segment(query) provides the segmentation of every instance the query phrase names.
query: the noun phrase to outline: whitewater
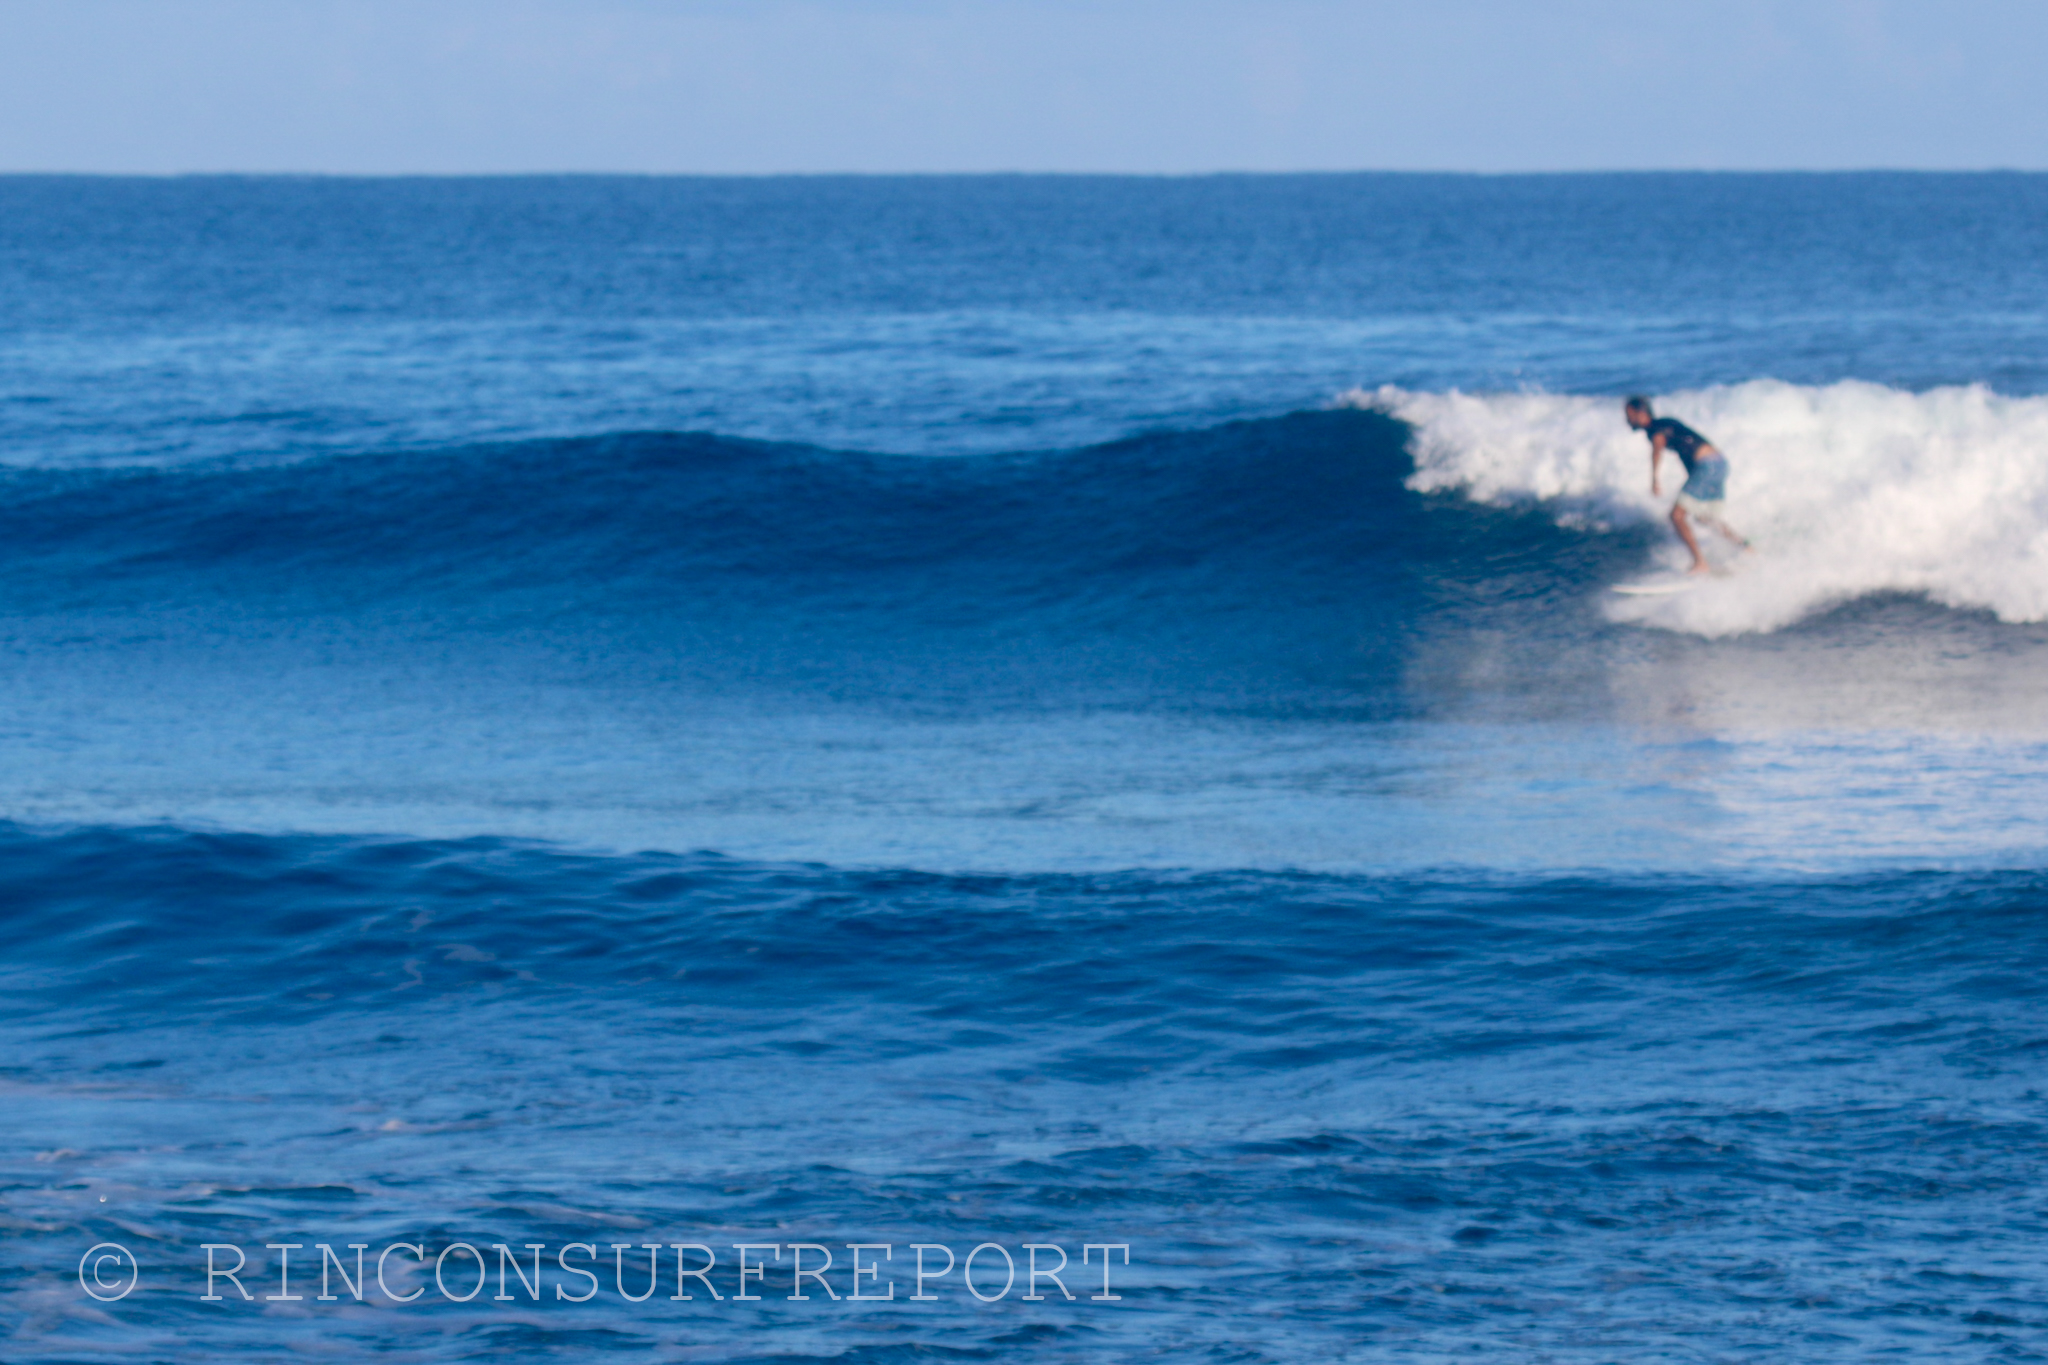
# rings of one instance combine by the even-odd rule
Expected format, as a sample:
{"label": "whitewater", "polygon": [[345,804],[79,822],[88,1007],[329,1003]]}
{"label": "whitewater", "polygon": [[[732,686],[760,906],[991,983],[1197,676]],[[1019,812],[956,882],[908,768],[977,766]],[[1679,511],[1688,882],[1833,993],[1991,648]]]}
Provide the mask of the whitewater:
{"label": "whitewater", "polygon": [[[2041,984],[2048,974],[2048,177],[1999,175],[643,178],[0,177],[0,1355],[25,1362],[270,1360],[318,1353],[422,1360],[1337,1360],[2026,1359],[2043,1340]],[[1727,515],[1756,545],[1729,576],[1662,600],[1611,591],[1684,562],[1638,434],[1620,416],[1632,392],[1706,434],[1733,462]],[[1122,1247],[1114,1299],[915,1293],[916,1246],[1028,1257]],[[205,1296],[232,1246],[253,1296],[319,1281],[316,1246],[372,1248],[362,1298]],[[533,1292],[460,1294],[497,1245],[545,1248]],[[80,1269],[111,1246],[135,1286],[103,1300]],[[666,1287],[697,1246],[719,1259],[687,1301]],[[634,1298],[654,1247],[664,1292]]]}
{"label": "whitewater", "polygon": [[[1738,462],[1730,515],[1739,517],[1764,557],[1738,579],[1676,600],[1638,604],[1620,617],[1710,635],[1777,629],[1830,606],[1880,593],[1915,593],[1952,608],[1988,610],[2005,622],[2039,622],[2048,608],[2048,399],[2001,396],[1980,385],[1914,393],[1856,381],[1816,388],[1761,381],[1659,397],[1659,411],[1704,429]],[[1618,424],[1613,402],[1563,395],[1411,394],[1389,387],[1346,395],[1345,402],[1389,412],[1415,425],[1416,490],[1455,489],[1487,502],[1541,501],[1573,525],[1612,526],[1653,521],[1665,506],[1649,496],[1643,438]]]}

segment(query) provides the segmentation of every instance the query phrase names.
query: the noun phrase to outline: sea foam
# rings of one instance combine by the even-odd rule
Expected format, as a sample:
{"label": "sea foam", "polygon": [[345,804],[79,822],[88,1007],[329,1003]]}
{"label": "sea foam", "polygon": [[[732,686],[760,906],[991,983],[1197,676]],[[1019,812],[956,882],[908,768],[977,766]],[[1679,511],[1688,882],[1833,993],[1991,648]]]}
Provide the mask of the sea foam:
{"label": "sea foam", "polygon": [[[1753,541],[1756,551],[1736,575],[1672,597],[1614,602],[1613,617],[1711,636],[1775,630],[1846,599],[1887,592],[1917,593],[1950,607],[1987,610],[2008,623],[2048,620],[2048,398],[2006,398],[1977,385],[1915,393],[1857,381],[1819,387],[1757,381],[1656,396],[1656,410],[1698,429],[1731,459],[1727,519]],[[1677,460],[1666,457],[1660,499],[1650,497],[1646,440],[1623,423],[1619,399],[1547,394],[1417,393],[1389,387],[1345,393],[1339,402],[1384,411],[1412,425],[1413,490],[1457,491],[1484,503],[1542,502],[1567,525],[1616,528],[1660,518],[1684,477]],[[1683,564],[1675,536],[1661,556],[1674,568]]]}

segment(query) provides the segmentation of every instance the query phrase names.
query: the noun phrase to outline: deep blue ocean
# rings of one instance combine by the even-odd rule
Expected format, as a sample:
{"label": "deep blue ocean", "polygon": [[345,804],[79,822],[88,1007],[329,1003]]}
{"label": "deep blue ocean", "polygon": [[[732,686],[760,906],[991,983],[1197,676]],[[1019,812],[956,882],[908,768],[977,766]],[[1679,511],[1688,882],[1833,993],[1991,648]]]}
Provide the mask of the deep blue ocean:
{"label": "deep blue ocean", "polygon": [[[0,177],[0,1355],[10,1362],[213,1361],[2006,1361],[2048,1352],[2048,176],[1792,175],[401,179]],[[1624,394],[1703,430],[1731,461],[1727,514],[1754,546],[1688,593],[1616,595],[1685,563]]]}

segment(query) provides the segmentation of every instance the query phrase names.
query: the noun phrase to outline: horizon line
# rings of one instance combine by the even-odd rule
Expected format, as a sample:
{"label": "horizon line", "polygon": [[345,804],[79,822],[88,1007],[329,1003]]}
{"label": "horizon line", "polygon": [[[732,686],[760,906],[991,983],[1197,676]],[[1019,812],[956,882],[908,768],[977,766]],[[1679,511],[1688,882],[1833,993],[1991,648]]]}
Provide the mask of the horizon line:
{"label": "horizon line", "polygon": [[202,169],[169,170],[39,169],[0,168],[0,178],[204,179],[527,179],[600,178],[631,179],[1020,178],[1173,179],[1341,176],[1422,176],[1484,178],[1665,175],[1728,176],[1851,176],[1860,175],[1971,176],[2048,174],[2048,169],[2012,166],[1934,167],[1872,165],[1836,167],[1647,167],[1504,169],[1438,168],[1351,168],[1147,170],[1004,169],[830,170],[645,170],[623,169],[421,170]]}

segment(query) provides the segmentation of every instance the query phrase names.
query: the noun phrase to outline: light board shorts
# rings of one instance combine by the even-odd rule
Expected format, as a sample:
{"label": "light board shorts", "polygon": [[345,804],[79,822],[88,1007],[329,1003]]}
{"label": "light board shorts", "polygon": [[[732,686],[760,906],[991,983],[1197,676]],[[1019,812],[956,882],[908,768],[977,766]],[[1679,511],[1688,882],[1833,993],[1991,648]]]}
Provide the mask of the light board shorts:
{"label": "light board shorts", "polygon": [[1696,462],[1677,498],[1677,505],[1686,508],[1689,512],[1718,517],[1724,506],[1728,463],[1725,458],[1717,458]]}

